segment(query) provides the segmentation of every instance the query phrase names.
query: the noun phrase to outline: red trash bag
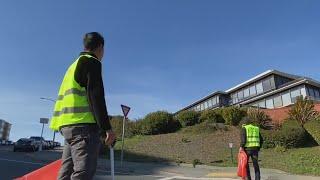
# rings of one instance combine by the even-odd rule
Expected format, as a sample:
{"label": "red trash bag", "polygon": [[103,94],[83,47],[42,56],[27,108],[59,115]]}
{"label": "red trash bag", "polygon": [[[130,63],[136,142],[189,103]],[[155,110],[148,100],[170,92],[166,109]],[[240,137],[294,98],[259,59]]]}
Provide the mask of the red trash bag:
{"label": "red trash bag", "polygon": [[247,177],[247,169],[246,169],[248,161],[247,155],[244,150],[240,150],[242,151],[239,151],[238,158],[238,169],[237,173],[240,178],[241,176],[243,180],[244,179]]}
{"label": "red trash bag", "polygon": [[16,179],[14,180],[57,180],[59,170],[60,170],[61,165],[62,161],[61,160],[57,160],[41,168],[27,174],[23,176]]}

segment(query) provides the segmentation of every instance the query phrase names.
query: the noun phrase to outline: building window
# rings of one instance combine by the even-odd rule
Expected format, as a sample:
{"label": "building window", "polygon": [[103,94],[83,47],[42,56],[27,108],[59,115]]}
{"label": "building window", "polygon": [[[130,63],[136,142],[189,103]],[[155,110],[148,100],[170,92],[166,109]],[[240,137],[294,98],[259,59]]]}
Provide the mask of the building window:
{"label": "building window", "polygon": [[299,87],[298,89],[292,90],[291,93],[291,100],[294,104],[296,101],[297,97],[301,96],[301,92]]}
{"label": "building window", "polygon": [[201,105],[201,111],[203,111],[205,109],[204,104],[203,102]]}
{"label": "building window", "polygon": [[211,108],[213,105],[212,99],[209,99],[208,103],[208,107]]}
{"label": "building window", "polygon": [[258,107],[263,108],[265,108],[266,107],[265,100],[258,102]]}
{"label": "building window", "polygon": [[215,97],[211,100],[213,101],[213,105],[216,105],[217,103],[217,97]]}
{"label": "building window", "polygon": [[286,106],[291,104],[291,99],[290,94],[291,93],[287,92],[283,94],[282,93],[282,98],[283,106]]}
{"label": "building window", "polygon": [[271,82],[270,83],[270,78],[267,79],[262,82],[264,92],[266,92],[272,89]]}
{"label": "building window", "polygon": [[232,100],[233,104],[237,103],[238,101],[237,94],[235,93],[233,94],[232,95]]}
{"label": "building window", "polygon": [[306,87],[302,87],[301,90],[301,94],[304,98],[305,96],[306,98],[307,94],[306,90],[307,92]]}
{"label": "building window", "polygon": [[273,109],[274,107],[273,103],[273,99],[271,98],[272,99],[267,99],[266,102],[266,108],[269,109]]}
{"label": "building window", "polygon": [[319,90],[318,89],[314,89],[315,95],[315,96],[318,100],[320,97]]}
{"label": "building window", "polygon": [[208,101],[204,102],[204,109],[208,109],[208,103],[207,102]]}
{"label": "building window", "polygon": [[308,95],[312,97],[316,97],[315,96],[313,88],[308,88]]}
{"label": "building window", "polygon": [[196,107],[197,111],[200,111],[201,109],[200,105],[199,105]]}
{"label": "building window", "polygon": [[257,94],[255,85],[251,86],[250,86],[249,90],[250,88],[250,96],[253,96]]}
{"label": "building window", "polygon": [[218,105],[220,101],[219,99],[219,96],[216,96],[216,101]]}
{"label": "building window", "polygon": [[274,106],[275,108],[283,106],[282,105],[282,100],[280,95],[275,97],[274,97],[273,101],[274,99]]}
{"label": "building window", "polygon": [[242,90],[238,92],[238,99],[241,100],[244,98],[244,94],[243,90]]}
{"label": "building window", "polygon": [[250,93],[249,92],[249,88],[245,88],[247,89],[244,89],[244,98],[249,97]]}
{"label": "building window", "polygon": [[256,90],[257,94],[259,94],[263,93],[263,87],[262,82],[258,83],[256,85]]}

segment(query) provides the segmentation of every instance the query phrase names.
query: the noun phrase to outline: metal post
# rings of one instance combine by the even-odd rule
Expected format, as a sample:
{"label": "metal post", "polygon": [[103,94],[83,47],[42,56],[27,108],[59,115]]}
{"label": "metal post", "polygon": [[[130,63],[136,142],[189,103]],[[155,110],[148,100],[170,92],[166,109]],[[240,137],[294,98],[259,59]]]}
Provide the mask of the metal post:
{"label": "metal post", "polygon": [[[56,100],[50,98],[40,97],[40,99],[45,100],[52,101],[50,102],[56,103]],[[53,143],[55,140],[55,135],[56,131],[54,131],[53,138]]]}
{"label": "metal post", "polygon": [[232,164],[234,163],[233,156],[233,150],[232,149],[234,148],[230,148],[231,152],[231,156]]}
{"label": "metal post", "polygon": [[124,115],[123,119],[123,123],[122,134],[122,140],[121,155],[121,164],[120,162],[122,168],[123,162],[123,157],[124,143],[125,128],[125,122],[126,118]]}
{"label": "metal post", "polygon": [[111,170],[111,179],[114,180],[114,150],[112,146],[110,146],[110,156]]}
{"label": "metal post", "polygon": [[53,142],[55,142],[55,135],[56,131],[54,131],[53,138]]}
{"label": "metal post", "polygon": [[[43,143],[42,145],[43,142],[42,141],[41,139],[40,147],[39,146],[39,151],[43,151],[42,150]],[[41,124],[43,124],[41,134],[41,138],[42,140],[43,135],[44,123]]]}
{"label": "metal post", "polygon": [[44,123],[41,124],[43,124],[41,133],[41,137],[42,139],[43,135]]}

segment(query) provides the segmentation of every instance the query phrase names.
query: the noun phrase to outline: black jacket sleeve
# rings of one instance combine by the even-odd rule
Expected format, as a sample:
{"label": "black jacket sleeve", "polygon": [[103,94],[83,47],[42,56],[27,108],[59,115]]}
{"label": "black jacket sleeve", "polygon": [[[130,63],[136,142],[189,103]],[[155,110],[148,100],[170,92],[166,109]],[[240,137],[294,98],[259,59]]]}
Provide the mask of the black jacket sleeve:
{"label": "black jacket sleeve", "polygon": [[105,101],[104,88],[102,77],[102,73],[101,71],[102,67],[101,62],[93,58],[81,57],[78,63],[75,74],[75,79],[81,86],[86,88],[89,104],[94,116],[97,123],[101,130],[105,132],[106,131],[111,129],[111,127]]}
{"label": "black jacket sleeve", "polygon": [[240,138],[240,147],[244,148],[246,143],[246,129],[244,128],[241,129]]}
{"label": "black jacket sleeve", "polygon": [[261,148],[264,142],[264,140],[261,134],[262,133],[259,133],[260,139],[260,148]]}

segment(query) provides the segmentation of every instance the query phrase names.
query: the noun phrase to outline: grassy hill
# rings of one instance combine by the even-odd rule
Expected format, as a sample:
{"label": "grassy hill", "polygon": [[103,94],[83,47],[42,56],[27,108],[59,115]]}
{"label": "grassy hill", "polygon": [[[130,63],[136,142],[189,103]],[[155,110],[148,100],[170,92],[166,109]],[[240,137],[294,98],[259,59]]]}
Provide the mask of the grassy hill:
{"label": "grassy hill", "polygon": [[[212,132],[194,133],[194,131],[189,129],[183,129],[176,133],[158,135],[142,136],[136,136],[125,139],[125,154],[124,159],[128,161],[149,162],[165,162],[188,163],[198,162],[202,164],[218,166],[236,166],[236,158],[239,147],[239,129],[235,127],[228,127],[227,130],[219,130]],[[260,154],[260,163],[262,167],[269,168],[278,169],[297,174],[301,174],[320,175],[320,146],[315,147],[288,149],[288,150],[279,148],[271,149],[263,149]],[[234,143],[233,156],[234,154],[234,163],[231,162],[230,150],[228,146],[229,141],[230,142]],[[119,158],[121,146],[121,142],[118,142],[115,148],[116,150],[116,158]]]}

